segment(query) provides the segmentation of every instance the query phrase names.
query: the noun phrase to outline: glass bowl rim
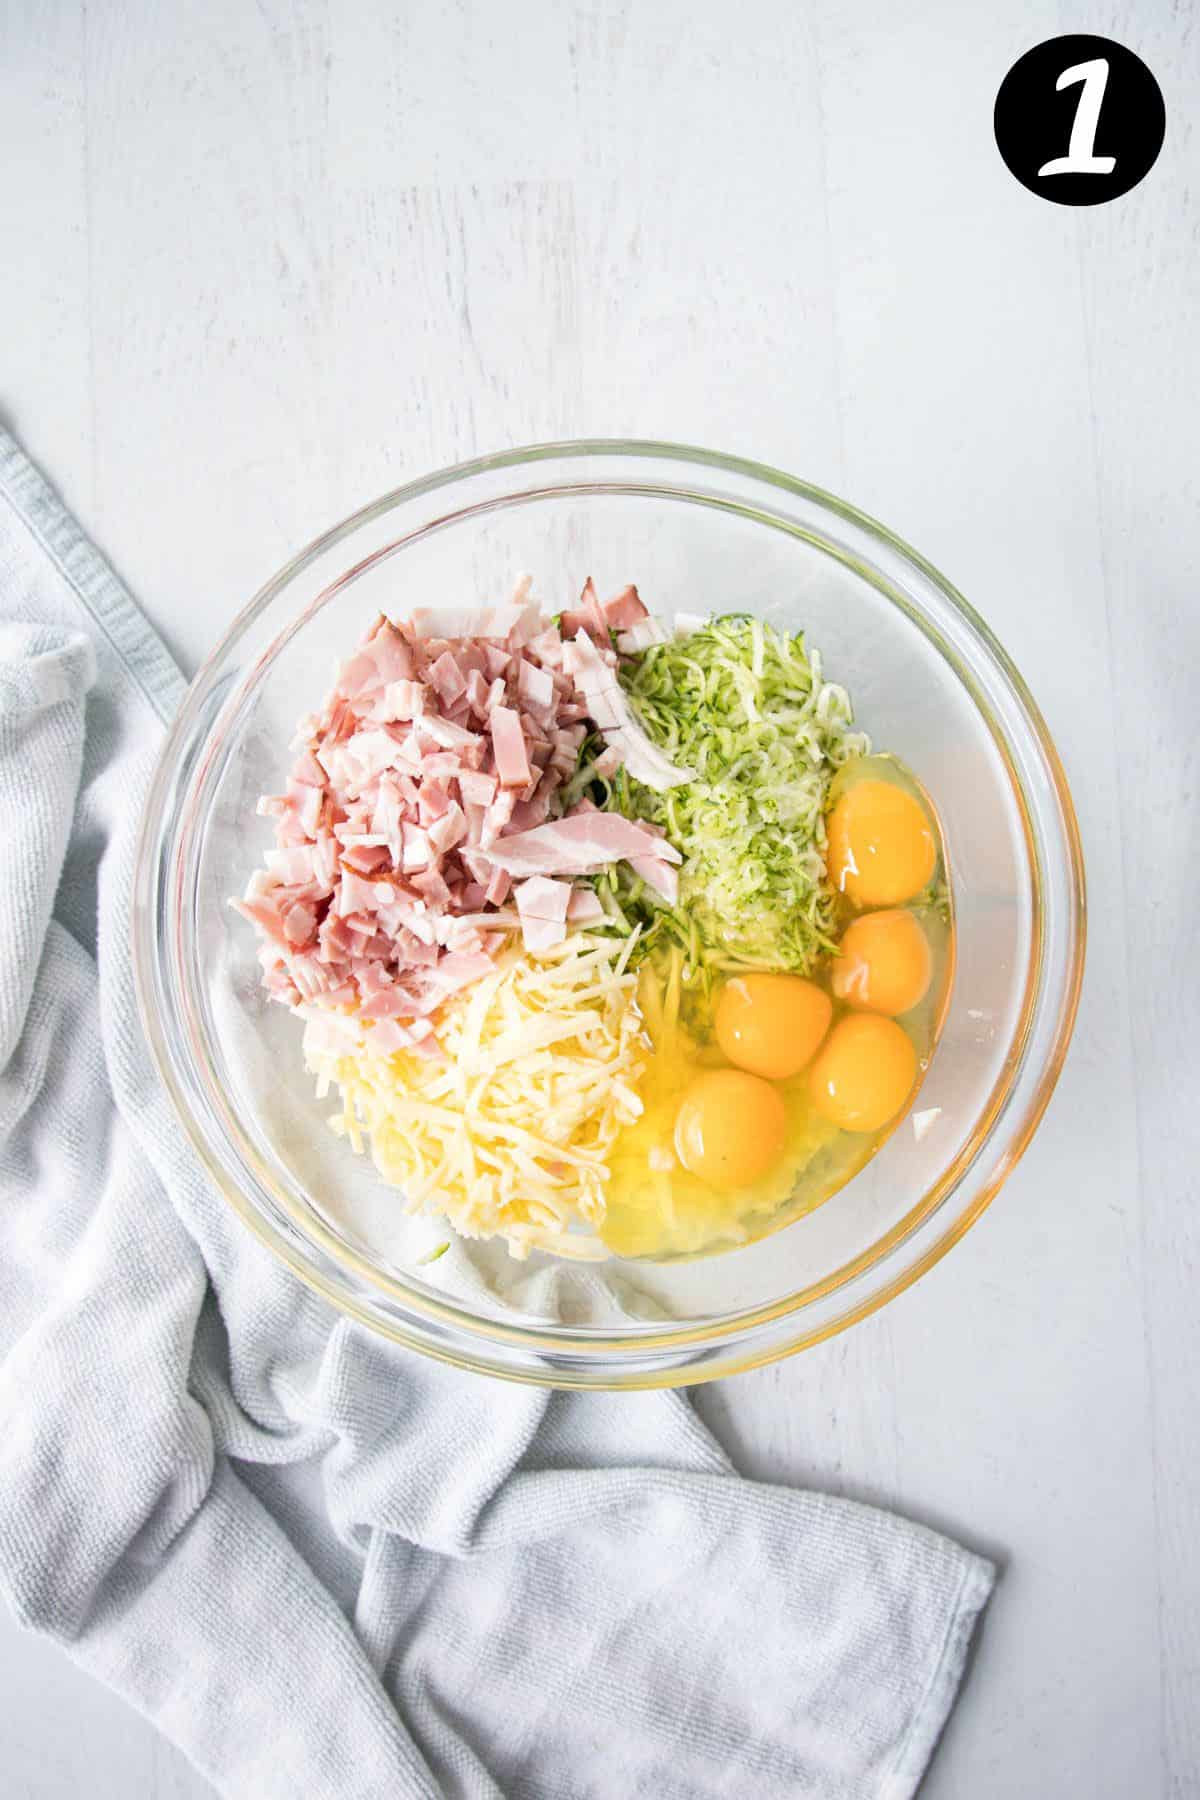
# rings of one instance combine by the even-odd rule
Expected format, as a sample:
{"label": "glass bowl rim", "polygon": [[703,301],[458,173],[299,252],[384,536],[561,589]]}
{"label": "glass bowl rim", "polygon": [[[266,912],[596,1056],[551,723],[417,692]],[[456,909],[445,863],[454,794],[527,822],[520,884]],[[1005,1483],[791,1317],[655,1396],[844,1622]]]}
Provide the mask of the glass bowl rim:
{"label": "glass bowl rim", "polygon": [[[187,1132],[217,1190],[274,1255],[328,1302],[374,1331],[449,1364],[540,1386],[621,1388],[690,1384],[755,1367],[822,1341],[881,1308],[935,1265],[980,1217],[1027,1147],[1049,1102],[1067,1053],[1079,1002],[1086,938],[1086,904],[1082,852],[1073,802],[1056,746],[1027,684],[982,617],[930,562],[878,520],[820,487],[748,459],[665,441],[582,439],[516,448],[452,465],[391,490],[332,526],[285,563],[242,608],[198,671],[163,744],[145,807],[135,873],[132,961],[142,1017],[154,1061]],[[628,1330],[513,1324],[474,1313],[450,1299],[429,1299],[385,1275],[312,1216],[303,1219],[243,1143],[236,1147],[246,1174],[264,1184],[310,1252],[330,1259],[332,1271],[302,1255],[222,1164],[188,1099],[154,999],[161,945],[157,904],[169,839],[164,802],[208,689],[231,652],[273,600],[335,545],[404,505],[467,481],[546,462],[620,457],[713,470],[790,495],[840,519],[908,564],[956,617],[969,643],[999,675],[1049,779],[1067,874],[1065,893],[1068,954],[1051,1042],[1043,1051],[1037,1081],[997,1166],[936,1241],[841,1313],[785,1340],[752,1341],[879,1268],[944,1207],[969,1173],[1001,1120],[1021,1076],[1038,1000],[1048,987],[1041,947],[1045,884],[1030,822],[1030,799],[1009,751],[1010,727],[1001,727],[945,639],[877,580],[871,584],[935,642],[1000,747],[1024,826],[1032,886],[1033,932],[1017,1040],[1021,1051],[992,1091],[965,1144],[904,1219],[848,1264],[792,1295],[721,1318],[658,1328],[640,1321]],[[490,504],[484,500],[426,524],[344,570],[310,603],[309,612],[390,550],[440,523],[452,524]],[[586,492],[653,492],[626,480],[580,480],[502,497],[507,502]],[[296,616],[234,687],[240,693],[308,613]],[[639,1352],[669,1359],[666,1367],[621,1366]],[[399,1319],[378,1309],[373,1297],[409,1314]],[[367,1286],[367,1298],[347,1289],[346,1274]],[[704,1360],[676,1366],[676,1354],[698,1352]],[[716,503],[675,487],[672,497]],[[518,1351],[517,1362],[496,1357],[501,1349]]]}

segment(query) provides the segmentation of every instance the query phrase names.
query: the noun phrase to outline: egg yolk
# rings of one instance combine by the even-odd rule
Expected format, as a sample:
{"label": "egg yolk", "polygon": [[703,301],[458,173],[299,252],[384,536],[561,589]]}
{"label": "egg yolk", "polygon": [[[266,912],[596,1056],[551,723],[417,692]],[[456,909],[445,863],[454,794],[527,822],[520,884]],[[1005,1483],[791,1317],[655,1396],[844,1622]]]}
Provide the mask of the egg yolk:
{"label": "egg yolk", "polygon": [[872,1013],[853,1013],[840,1019],[815,1059],[808,1076],[809,1092],[816,1109],[844,1131],[867,1133],[878,1131],[902,1109],[911,1091],[917,1072],[916,1051],[903,1029],[891,1019]]}
{"label": "egg yolk", "polygon": [[732,979],[725,984],[716,1007],[714,1026],[718,1046],[732,1064],[767,1079],[782,1080],[793,1077],[809,1063],[829,1029],[833,1006],[825,991],[805,979],[785,974],[758,973]]}
{"label": "egg yolk", "polygon": [[864,779],[848,787],[837,800],[828,820],[828,873],[835,887],[858,907],[891,907],[912,898],[930,883],[938,856],[934,836],[923,808],[906,789],[885,780]]}
{"label": "egg yolk", "polygon": [[777,1091],[757,1076],[734,1069],[710,1071],[699,1076],[686,1091],[675,1121],[675,1149],[680,1161],[689,1172],[713,1188],[725,1190],[748,1186],[764,1174],[779,1157],[785,1141],[787,1118],[784,1103]]}
{"label": "egg yolk", "polygon": [[926,996],[932,976],[932,953],[927,936],[913,913],[905,911],[883,911],[862,916],[851,923],[841,939],[840,954],[833,962],[831,980],[834,994],[853,1008],[894,1016],[910,1011]]}

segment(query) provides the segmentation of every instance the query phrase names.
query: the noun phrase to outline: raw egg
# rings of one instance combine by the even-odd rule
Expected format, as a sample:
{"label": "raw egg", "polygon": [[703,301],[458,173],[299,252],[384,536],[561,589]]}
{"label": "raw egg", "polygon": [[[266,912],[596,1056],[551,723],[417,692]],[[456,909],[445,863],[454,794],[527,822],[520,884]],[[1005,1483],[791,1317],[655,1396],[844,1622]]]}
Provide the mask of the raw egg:
{"label": "raw egg", "polygon": [[818,1111],[843,1130],[867,1134],[882,1129],[904,1107],[917,1074],[917,1057],[912,1043],[902,1028],[891,1019],[873,1013],[852,1013],[839,1020],[812,1064],[808,1078],[810,1096]]}
{"label": "raw egg", "polygon": [[751,1073],[774,1081],[793,1077],[810,1062],[827,1033],[832,1017],[832,1004],[827,994],[813,983],[799,977],[781,973],[754,973],[727,981],[716,1006],[714,1025],[718,1045],[730,1062]]}
{"label": "raw egg", "polygon": [[857,907],[888,907],[909,900],[929,884],[936,866],[937,848],[933,832],[922,806],[906,789],[890,781],[863,778],[844,789],[828,819],[828,873],[835,887]]}
{"label": "raw egg", "polygon": [[686,1170],[713,1188],[726,1190],[748,1186],[765,1173],[780,1155],[786,1135],[787,1113],[779,1092],[757,1076],[737,1069],[705,1071],[688,1088],[677,1113],[675,1132],[675,1151]]}
{"label": "raw egg", "polygon": [[833,962],[831,980],[834,995],[853,1008],[894,1016],[908,1012],[924,998],[932,977],[933,958],[927,935],[911,911],[889,910],[864,915],[850,923],[841,941],[840,954]]}

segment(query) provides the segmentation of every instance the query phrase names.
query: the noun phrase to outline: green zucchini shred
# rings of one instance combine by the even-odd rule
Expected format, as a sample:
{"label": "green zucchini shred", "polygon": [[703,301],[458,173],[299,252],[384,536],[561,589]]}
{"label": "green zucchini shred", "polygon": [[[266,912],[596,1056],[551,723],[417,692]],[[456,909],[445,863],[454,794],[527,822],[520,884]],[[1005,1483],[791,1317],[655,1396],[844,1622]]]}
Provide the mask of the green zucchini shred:
{"label": "green zucchini shred", "polygon": [[856,731],[846,690],[824,680],[818,651],[807,651],[802,633],[789,634],[758,618],[728,614],[685,636],[621,660],[620,680],[646,732],[674,763],[696,770],[696,779],[660,794],[620,771],[607,781],[588,773],[604,742],[594,734],[583,744],[569,800],[586,793],[598,806],[659,824],[683,856],[678,906],[664,904],[623,863],[596,880],[609,920],[624,931],[641,927],[637,958],[678,945],[683,953],[685,982],[707,989],[714,973],[765,968],[807,973],[833,944],[837,901],[825,872],[825,814],[830,781],[843,762],[870,752],[868,738]]}

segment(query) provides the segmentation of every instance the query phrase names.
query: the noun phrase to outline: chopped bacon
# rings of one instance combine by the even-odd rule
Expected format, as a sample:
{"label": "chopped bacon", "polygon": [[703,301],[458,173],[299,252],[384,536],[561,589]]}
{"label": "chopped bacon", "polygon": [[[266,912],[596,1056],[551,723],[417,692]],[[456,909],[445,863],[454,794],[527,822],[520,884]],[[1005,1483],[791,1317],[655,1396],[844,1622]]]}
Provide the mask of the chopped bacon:
{"label": "chopped bacon", "polygon": [[562,616],[563,637],[573,639],[581,632],[588,633],[600,644],[607,648],[610,643],[609,627],[590,575],[584,584],[578,609],[565,611]]}
{"label": "chopped bacon", "polygon": [[271,940],[286,947],[288,942],[279,908],[276,904],[265,900],[235,899],[231,901],[232,906]]}
{"label": "chopped bacon", "polygon": [[502,786],[506,788],[523,788],[529,784],[531,776],[526,744],[519,715],[512,709],[497,705],[491,712],[490,726],[497,773]]}
{"label": "chopped bacon", "polygon": [[553,675],[526,657],[520,659],[517,681],[518,692],[524,706],[536,713],[545,715],[551,712],[555,705],[556,693]]}
{"label": "chopped bacon", "polygon": [[525,947],[532,952],[550,949],[566,938],[571,889],[568,883],[539,876],[534,876],[516,885],[514,892]]}
{"label": "chopped bacon", "polygon": [[510,824],[516,803],[515,793],[511,790],[502,790],[486,811],[480,838],[480,844],[483,849],[488,850],[506,830]]}
{"label": "chopped bacon", "polygon": [[305,748],[293,767],[291,779],[296,783],[319,789],[324,787],[325,777],[320,765],[309,748]]}
{"label": "chopped bacon", "polygon": [[506,900],[511,888],[511,878],[505,869],[493,869],[488,881],[485,892],[485,898],[487,902],[498,907]]}
{"label": "chopped bacon", "polygon": [[673,764],[653,743],[637,720],[618,681],[611,652],[606,656],[597,650],[582,630],[569,646],[571,671],[575,676],[589,714],[604,736],[609,747],[618,750],[630,775],[661,792],[694,779],[695,771]]}
{"label": "chopped bacon", "polygon": [[356,873],[368,876],[378,872],[385,866],[390,867],[392,861],[386,844],[357,844],[343,851],[342,860],[344,866]]}
{"label": "chopped bacon", "polygon": [[264,861],[267,871],[278,878],[281,885],[287,887],[298,887],[316,879],[316,846],[305,843],[291,847],[269,850],[265,853]]}
{"label": "chopped bacon", "polygon": [[303,781],[296,777],[289,784],[284,800],[282,816],[283,820],[293,823],[307,838],[314,834],[319,824],[323,794],[322,788]]}
{"label": "chopped bacon", "polygon": [[440,959],[432,974],[432,980],[447,991],[454,991],[475,981],[492,971],[491,957],[485,952],[452,951]]}
{"label": "chopped bacon", "polygon": [[618,594],[601,603],[601,611],[605,622],[610,630],[627,630],[649,617],[648,611],[639,596],[636,586],[629,585]]}
{"label": "chopped bacon", "polygon": [[529,799],[522,798],[513,808],[511,818],[509,822],[513,833],[520,833],[542,824],[546,819],[552,794],[540,791],[543,784],[537,784],[535,791]]}
{"label": "chopped bacon", "polygon": [[445,811],[429,826],[427,834],[429,845],[442,856],[452,849],[464,839],[467,833],[465,814],[457,803],[450,802]]}
{"label": "chopped bacon", "polygon": [[451,898],[451,889],[439,870],[435,868],[428,868],[410,875],[411,885],[421,893],[430,904],[441,906],[448,905]]}
{"label": "chopped bacon", "polygon": [[498,785],[496,775],[484,772],[463,770],[458,777],[458,785],[463,802],[486,807],[495,799]]}
{"label": "chopped bacon", "polygon": [[572,887],[567,916],[571,923],[589,923],[604,917],[605,911],[596,890],[583,886]]}
{"label": "chopped bacon", "polygon": [[381,722],[410,722],[423,714],[425,702],[425,690],[419,681],[404,679],[389,684],[372,706],[370,716]]}
{"label": "chopped bacon", "polygon": [[617,640],[618,651],[623,655],[636,654],[655,645],[669,641],[670,633],[660,621],[647,616],[619,633]]}
{"label": "chopped bacon", "polygon": [[523,603],[515,600],[509,604],[487,608],[416,609],[411,616],[411,628],[416,638],[487,638],[506,639],[521,623],[527,609]]}
{"label": "chopped bacon", "polygon": [[489,852],[494,864],[516,877],[538,874],[591,874],[615,861],[640,856],[656,856],[669,863],[679,864],[681,855],[652,826],[616,815],[590,810],[544,824],[528,831],[504,837]]}
{"label": "chopped bacon", "polygon": [[679,870],[657,855],[652,855],[629,857],[629,864],[634,873],[671,906],[677,905],[679,890]]}
{"label": "chopped bacon", "polygon": [[569,880],[623,858],[665,897],[677,888],[676,854],[655,828],[581,806],[563,818],[562,789],[574,773],[590,719],[608,735],[609,746],[595,762],[602,774],[624,759],[635,776],[682,778],[641,732],[617,683],[613,630],[641,643],[653,625],[632,586],[601,602],[589,580],[576,613],[565,614],[571,642],[530,603],[525,580],[507,604],[474,609],[420,609],[399,626],[381,615],[343,666],[322,710],[302,720],[284,793],[261,799],[257,811],[275,821],[275,844],[236,905],[259,933],[263,988],[271,998],[337,1022],[348,1007],[368,1021],[377,1049],[439,1055],[431,1018],[448,995],[490,970],[496,950],[519,928],[529,949],[553,947],[569,928],[604,916],[597,896]]}
{"label": "chopped bacon", "polygon": [[428,669],[426,678],[437,693],[444,707],[451,707],[466,691],[467,684],[460,665],[451,651],[446,649]]}

